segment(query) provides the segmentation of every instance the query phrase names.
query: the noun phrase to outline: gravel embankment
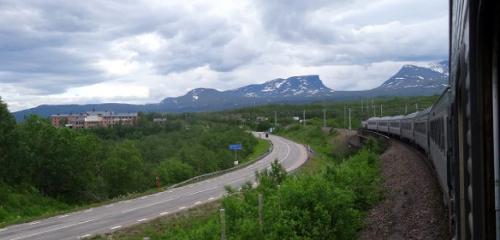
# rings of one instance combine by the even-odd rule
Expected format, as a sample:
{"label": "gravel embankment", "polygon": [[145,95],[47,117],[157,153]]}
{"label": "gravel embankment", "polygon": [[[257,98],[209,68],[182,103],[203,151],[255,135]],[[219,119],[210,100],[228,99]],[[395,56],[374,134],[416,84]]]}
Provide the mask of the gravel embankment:
{"label": "gravel embankment", "polygon": [[446,208],[442,203],[442,195],[439,185],[432,169],[426,163],[423,155],[409,146],[398,141],[392,140],[391,145],[386,152],[381,155],[381,160],[384,194],[384,199],[380,203],[370,210],[365,220],[365,228],[361,231],[359,239],[445,239],[449,239],[448,232],[448,225]]}

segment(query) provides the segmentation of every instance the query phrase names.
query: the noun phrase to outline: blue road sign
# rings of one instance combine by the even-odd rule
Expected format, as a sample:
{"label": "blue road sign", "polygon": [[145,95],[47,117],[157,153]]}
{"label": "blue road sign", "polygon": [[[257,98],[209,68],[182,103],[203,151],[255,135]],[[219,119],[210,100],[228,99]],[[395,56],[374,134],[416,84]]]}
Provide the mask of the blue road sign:
{"label": "blue road sign", "polygon": [[229,146],[229,150],[241,150],[242,148],[242,144],[230,144]]}

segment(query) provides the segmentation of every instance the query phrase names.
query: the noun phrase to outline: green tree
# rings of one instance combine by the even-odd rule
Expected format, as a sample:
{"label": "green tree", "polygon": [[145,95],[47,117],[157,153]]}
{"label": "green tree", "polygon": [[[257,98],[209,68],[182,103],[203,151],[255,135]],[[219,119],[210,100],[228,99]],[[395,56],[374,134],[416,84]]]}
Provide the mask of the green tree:
{"label": "green tree", "polygon": [[18,138],[15,130],[16,126],[16,123],[13,117],[8,110],[7,106],[0,97],[0,167],[0,180],[9,181],[13,181],[13,177],[11,174],[16,168],[17,152]]}
{"label": "green tree", "polygon": [[168,184],[177,183],[190,178],[194,176],[193,168],[191,166],[176,159],[168,159],[161,162],[159,166],[159,173],[163,184]]}
{"label": "green tree", "polygon": [[[139,151],[131,141],[126,140],[126,141],[117,144],[112,147],[102,167],[103,177],[107,188],[107,192],[111,198],[122,194],[134,192],[152,187],[153,184],[147,184],[147,181],[144,177],[144,163]],[[151,183],[154,183],[154,179],[151,179]]]}

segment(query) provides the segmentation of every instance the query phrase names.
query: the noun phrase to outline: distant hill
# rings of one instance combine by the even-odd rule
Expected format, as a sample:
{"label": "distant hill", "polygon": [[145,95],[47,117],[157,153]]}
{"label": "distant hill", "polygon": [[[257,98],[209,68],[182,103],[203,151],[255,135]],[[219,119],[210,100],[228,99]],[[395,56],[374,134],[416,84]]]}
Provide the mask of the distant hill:
{"label": "distant hill", "polygon": [[448,61],[442,61],[425,67],[410,65],[403,66],[399,71],[377,88],[364,91],[335,91],[325,86],[318,75],[295,76],[284,79],[274,79],[261,84],[254,84],[231,90],[223,91],[207,88],[198,88],[190,91],[183,96],[166,98],[159,103],[139,105],[111,103],[79,105],[41,105],[37,107],[13,113],[17,120],[22,121],[26,115],[36,114],[45,117],[55,114],[66,113],[76,113],[94,110],[99,111],[130,112],[188,112],[213,111],[272,103],[306,103],[327,100],[345,100],[359,98],[368,98],[382,96],[425,96],[439,94],[445,89],[448,83]]}

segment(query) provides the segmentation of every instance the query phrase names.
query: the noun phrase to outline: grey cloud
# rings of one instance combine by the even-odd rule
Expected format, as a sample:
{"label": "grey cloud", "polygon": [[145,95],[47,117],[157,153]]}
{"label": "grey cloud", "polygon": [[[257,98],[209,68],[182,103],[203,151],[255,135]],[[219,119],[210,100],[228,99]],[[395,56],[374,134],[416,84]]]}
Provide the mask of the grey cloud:
{"label": "grey cloud", "polygon": [[[338,64],[363,64],[384,61],[416,61],[445,58],[447,51],[447,21],[435,22],[435,25],[423,25],[422,22],[446,17],[446,3],[436,3],[432,1],[420,1],[416,0],[401,2],[397,0],[377,1],[356,0],[352,1],[268,1],[262,0],[257,3],[264,28],[271,34],[277,36],[280,42],[288,43],[299,49],[296,54],[292,53],[290,57],[298,59],[305,65],[310,66]],[[373,32],[359,32],[364,29],[376,28],[380,30]],[[390,26],[395,22],[400,24],[396,26]]]}
{"label": "grey cloud", "polygon": [[[200,67],[217,78],[221,89],[228,85],[237,86],[242,73],[258,80],[267,68],[288,69],[288,66],[304,67],[369,64],[386,61],[425,61],[443,58],[447,55],[447,23],[435,20],[447,15],[447,7],[432,0],[409,0],[402,3],[397,0],[374,1],[370,0],[295,0],[285,1],[251,0],[245,3],[248,7],[237,16],[233,13],[214,14],[218,8],[217,3],[209,1],[200,5],[195,2],[157,1],[162,6],[154,6],[143,1],[102,1],[98,0],[78,1],[55,0],[49,1],[25,0],[2,0],[0,6],[0,83],[7,84],[40,94],[61,93],[70,88],[109,81],[119,82],[121,78],[130,79],[136,76],[111,76],[97,64],[101,60],[123,60],[149,66],[140,76],[147,78],[149,73],[159,81],[167,81],[169,74],[182,75]],[[115,49],[118,43],[132,41],[135,37],[144,34],[153,34],[160,37],[164,43],[152,52],[140,44],[127,46],[125,51]],[[181,92],[179,85],[166,83],[173,88],[172,92]],[[191,82],[192,88],[197,87],[196,82]]]}

